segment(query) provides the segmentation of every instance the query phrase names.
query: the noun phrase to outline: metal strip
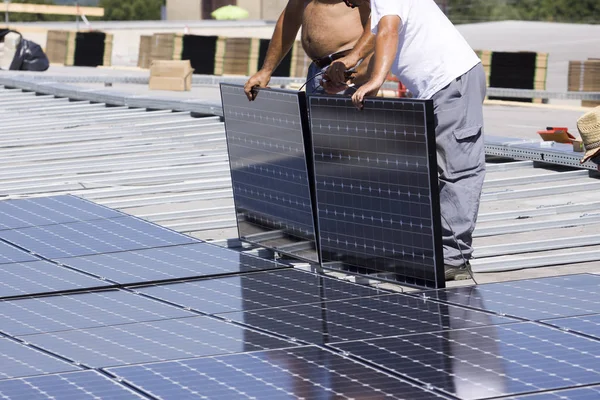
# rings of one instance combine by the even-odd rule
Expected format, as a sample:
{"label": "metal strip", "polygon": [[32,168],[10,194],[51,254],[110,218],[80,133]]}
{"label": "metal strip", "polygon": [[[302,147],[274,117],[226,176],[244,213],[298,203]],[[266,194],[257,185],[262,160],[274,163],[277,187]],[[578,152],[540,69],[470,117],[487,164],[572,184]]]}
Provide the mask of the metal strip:
{"label": "metal strip", "polygon": [[488,163],[486,165],[486,171],[491,173],[492,172],[496,172],[513,170],[520,169],[526,169],[534,166],[533,161],[513,161],[515,162],[510,162],[494,164]]}
{"label": "metal strip", "polygon": [[568,193],[576,193],[580,191],[589,191],[600,190],[600,181],[594,181],[589,183],[583,183],[560,186],[546,187],[533,189],[513,190],[508,189],[504,191],[483,193],[481,200],[486,202],[498,200],[516,199],[540,196],[545,196]]}
{"label": "metal strip", "polygon": [[514,186],[550,182],[557,182],[567,180],[572,180],[578,177],[589,177],[590,172],[586,170],[576,170],[578,171],[558,172],[549,174],[517,177],[503,179],[489,180],[484,182],[484,188],[488,189],[509,186]]}
{"label": "metal strip", "polygon": [[473,234],[474,238],[484,237],[535,231],[550,229],[556,229],[582,226],[600,223],[600,214],[596,215],[587,215],[585,214],[578,217],[571,217],[558,220],[532,222],[519,224],[502,225],[486,228],[476,228]]}
{"label": "metal strip", "polygon": [[529,268],[546,267],[587,262],[593,262],[600,261],[600,251],[596,250],[597,251],[580,252],[561,254],[557,254],[542,256],[527,258],[511,259],[513,260],[499,259],[482,260],[476,259],[472,260],[473,271],[479,273],[501,272]]}
{"label": "metal strip", "polygon": [[477,221],[479,223],[484,222],[517,219],[525,219],[540,216],[556,215],[561,214],[577,212],[592,211],[600,210],[600,202],[594,202],[592,203],[582,203],[584,204],[571,203],[540,208],[519,210],[493,213],[487,213],[479,214]]}
{"label": "metal strip", "polygon": [[474,256],[478,259],[501,256],[553,250],[557,250],[571,248],[578,248],[588,246],[593,246],[600,245],[600,235],[594,235],[590,236],[568,237],[553,238],[549,240],[526,242],[502,244],[502,245],[483,246],[475,248]]}

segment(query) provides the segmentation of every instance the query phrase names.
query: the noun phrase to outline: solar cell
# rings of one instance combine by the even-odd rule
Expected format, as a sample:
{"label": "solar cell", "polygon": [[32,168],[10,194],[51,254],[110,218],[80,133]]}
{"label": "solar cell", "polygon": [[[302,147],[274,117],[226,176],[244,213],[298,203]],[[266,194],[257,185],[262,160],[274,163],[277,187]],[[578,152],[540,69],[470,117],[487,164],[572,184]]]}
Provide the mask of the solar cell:
{"label": "solar cell", "polygon": [[575,400],[596,400],[600,398],[600,386],[587,387],[570,389],[540,393],[516,397],[503,398],[503,400]]}
{"label": "solar cell", "polygon": [[314,344],[324,344],[351,340],[439,331],[450,329],[458,329],[514,322],[514,320],[458,307],[426,302],[404,295],[385,295],[375,297],[316,303],[306,305],[220,314],[223,317],[250,326]]}
{"label": "solar cell", "polygon": [[196,314],[127,292],[118,290],[111,290],[93,293],[87,293],[31,298],[0,302],[0,318],[3,322],[1,328],[3,332],[13,336],[19,336],[93,327],[124,324],[190,316],[195,316]]}
{"label": "solar cell", "polygon": [[454,288],[436,291],[427,291],[418,295],[449,303],[472,307],[492,312],[533,320],[547,319],[600,313],[600,276],[589,274],[574,275],[505,282],[466,287]]}
{"label": "solar cell", "polygon": [[223,274],[249,272],[281,268],[285,266],[282,264],[206,243],[193,244],[123,252],[61,259],[57,261],[74,268],[122,284],[130,284],[163,280],[200,277]]}
{"label": "solar cell", "polygon": [[241,86],[221,84],[221,91],[235,204],[240,239],[314,261],[318,260],[315,244],[315,227],[310,187],[311,181],[305,146],[309,137],[304,93],[295,91],[271,90],[260,90],[254,102],[249,102]]}
{"label": "solar cell", "polygon": [[381,278],[393,280],[411,285],[439,288],[445,285],[443,268],[435,139],[433,124],[433,107],[431,101],[399,99],[379,99],[366,101],[363,111],[357,111],[349,98],[337,96],[309,96],[310,123],[313,139],[317,208],[321,255],[324,266],[353,272],[375,274]]}
{"label": "solar cell", "polygon": [[68,223],[59,225],[52,225],[0,231],[0,238],[44,257],[52,259],[148,248],[199,242],[198,240],[175,232],[151,223],[132,217],[115,218]]}
{"label": "solar cell", "polygon": [[92,400],[105,399],[118,400],[141,399],[145,398],[131,390],[111,380],[95,371],[75,372],[0,381],[0,398],[15,400],[40,400],[55,399]]}
{"label": "solar cell", "polygon": [[31,262],[4,264],[0,265],[0,298],[19,296],[24,296],[69,290],[104,287],[109,285],[102,281],[51,263],[44,261]]}
{"label": "solar cell", "polygon": [[226,399],[238,398],[261,399],[400,399],[420,400],[445,398],[437,394],[326,351],[313,347],[303,347],[284,350],[266,351],[242,354],[113,368],[108,371],[131,384],[158,398],[169,399],[197,398]]}
{"label": "solar cell", "polygon": [[600,341],[600,317],[599,313],[594,315],[591,315],[549,320],[544,321],[544,322],[568,331],[575,332],[599,339]]}
{"label": "solar cell", "polygon": [[14,378],[79,370],[73,365],[17,342],[4,338],[0,338],[0,376],[0,380]]}
{"label": "solar cell", "polygon": [[159,285],[137,289],[141,293],[202,312],[210,314],[236,311],[278,307],[319,302],[329,300],[337,300],[378,295],[388,293],[376,289],[297,270],[283,270],[237,276],[165,285]]}
{"label": "solar cell", "polygon": [[15,263],[21,262],[34,261],[39,260],[36,257],[11,245],[4,242],[0,241],[0,264]]}
{"label": "solar cell", "polygon": [[120,217],[124,215],[119,212],[83,199],[75,196],[67,195],[42,197],[0,201],[0,230],[21,228],[90,220]]}
{"label": "solar cell", "polygon": [[597,367],[600,354],[600,342],[532,323],[512,324],[378,339],[343,343],[332,345],[338,349],[372,362],[405,376],[466,400],[519,394],[591,384],[600,382],[600,372]]}
{"label": "solar cell", "polygon": [[37,346],[67,358],[95,368],[205,356],[280,348],[292,347],[294,344],[208,317],[191,317],[123,325],[67,331],[27,336],[27,341]]}

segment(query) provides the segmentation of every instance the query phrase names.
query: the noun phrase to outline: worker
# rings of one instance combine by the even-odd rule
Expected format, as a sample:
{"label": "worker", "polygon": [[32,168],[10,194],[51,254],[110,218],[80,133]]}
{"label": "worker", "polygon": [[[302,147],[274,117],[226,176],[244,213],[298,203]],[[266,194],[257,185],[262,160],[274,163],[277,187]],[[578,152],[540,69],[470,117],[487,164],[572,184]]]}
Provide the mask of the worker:
{"label": "worker", "polygon": [[[321,83],[331,92],[335,93],[348,89],[348,79],[339,83],[334,87],[330,83],[322,82],[321,72],[325,70],[333,61],[347,54],[355,45],[363,33],[364,29],[369,26],[369,15],[370,11],[368,3],[355,9],[349,9],[342,0],[289,0],[277,22],[262,68],[247,81],[244,88],[249,100],[253,100],[257,93],[251,89],[258,87],[263,88],[267,86],[275,69],[290,50],[295,42],[298,31],[302,28],[301,37],[302,45],[306,53],[313,61],[308,69],[306,93],[322,92]],[[367,80],[368,59],[365,59],[357,69],[353,78],[354,88]],[[363,46],[373,48],[373,42],[366,41]]]}
{"label": "worker", "polygon": [[586,152],[581,162],[582,163],[591,160],[595,163],[600,165],[600,106],[599,106],[586,113],[578,119],[577,124]]}
{"label": "worker", "polygon": [[[390,71],[405,85],[415,99],[432,99],[434,108],[443,243],[446,280],[461,280],[471,278],[472,238],[478,212],[485,173],[485,159],[483,137],[483,103],[486,93],[486,76],[480,60],[465,40],[433,0],[371,0],[371,26],[366,29],[360,41],[367,42],[369,36],[375,36],[375,51],[370,79],[353,94],[352,100],[357,108],[362,109],[364,97],[376,95],[384,82]],[[352,61],[361,55],[352,53],[332,64],[324,78],[335,84],[343,81],[343,71],[352,67]],[[349,6],[361,8],[369,2],[363,0],[347,0]],[[355,53],[362,49],[358,45]]]}

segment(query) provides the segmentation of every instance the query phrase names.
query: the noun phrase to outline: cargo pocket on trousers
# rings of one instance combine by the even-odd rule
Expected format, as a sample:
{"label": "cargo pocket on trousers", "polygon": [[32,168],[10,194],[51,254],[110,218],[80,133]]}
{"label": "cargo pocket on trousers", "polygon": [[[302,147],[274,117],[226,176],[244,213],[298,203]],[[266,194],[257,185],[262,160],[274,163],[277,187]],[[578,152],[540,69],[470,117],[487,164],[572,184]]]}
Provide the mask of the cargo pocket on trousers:
{"label": "cargo pocket on trousers", "polygon": [[476,169],[481,163],[483,151],[482,125],[475,125],[455,130],[453,134],[455,141],[452,145],[456,147],[451,151],[447,151],[448,174],[452,175],[459,174]]}

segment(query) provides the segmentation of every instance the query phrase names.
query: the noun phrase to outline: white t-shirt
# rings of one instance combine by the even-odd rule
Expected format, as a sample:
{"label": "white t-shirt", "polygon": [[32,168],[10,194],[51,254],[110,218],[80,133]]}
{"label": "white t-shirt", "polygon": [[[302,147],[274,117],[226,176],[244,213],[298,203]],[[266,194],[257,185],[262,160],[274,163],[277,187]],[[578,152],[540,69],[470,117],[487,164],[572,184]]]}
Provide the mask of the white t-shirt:
{"label": "white t-shirt", "polygon": [[379,22],[384,16],[393,15],[399,16],[401,20],[398,48],[392,71],[414,96],[421,99],[428,99],[455,79],[467,72],[481,61],[463,37],[439,8],[433,0],[371,0],[371,31],[376,35]]}

